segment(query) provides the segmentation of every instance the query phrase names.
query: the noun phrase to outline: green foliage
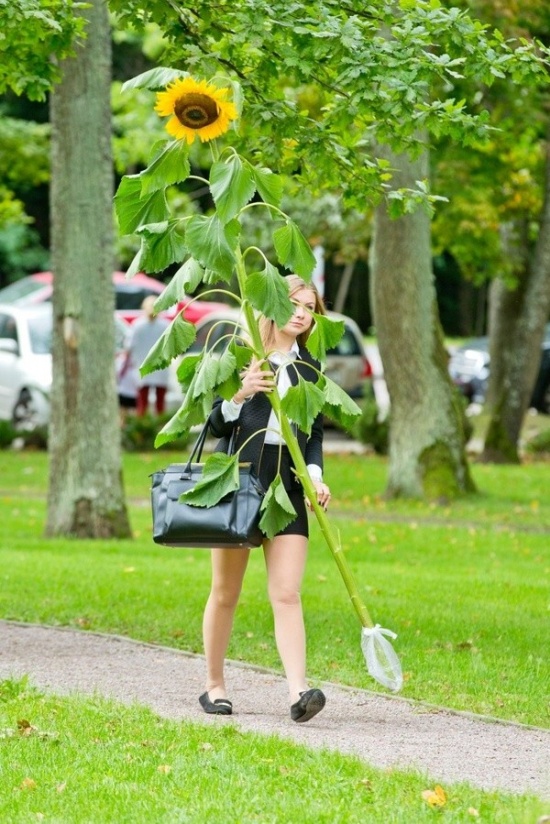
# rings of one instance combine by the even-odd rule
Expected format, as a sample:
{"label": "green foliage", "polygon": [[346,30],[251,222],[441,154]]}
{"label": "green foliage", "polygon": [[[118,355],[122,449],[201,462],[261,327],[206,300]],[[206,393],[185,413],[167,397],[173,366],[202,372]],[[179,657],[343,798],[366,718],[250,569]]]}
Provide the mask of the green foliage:
{"label": "green foliage", "polygon": [[[248,102],[244,127],[234,138],[241,148],[253,141],[269,167],[300,176],[302,186],[318,192],[335,189],[360,208],[383,197],[391,170],[379,162],[373,146],[386,143],[397,151],[420,149],[417,136],[423,129],[435,139],[447,134],[452,141],[473,144],[490,135],[489,113],[476,103],[475,92],[507,77],[516,87],[546,83],[547,49],[525,40],[506,38],[475,20],[467,11],[424,0],[400,4],[398,16],[393,5],[381,2],[371,3],[366,14],[364,3],[354,0],[344,6],[331,0],[316,3],[306,0],[289,5],[285,0],[268,0],[224,6],[223,21],[216,19],[208,2],[169,6],[137,0],[110,0],[122,24],[139,27],[156,20],[169,44],[165,58],[178,67],[184,49],[187,70],[211,77],[229,70],[240,79]],[[399,192],[393,207],[406,210],[416,202],[434,202],[425,182],[420,180],[417,190]]]}
{"label": "green foliage", "polygon": [[320,388],[324,395],[323,414],[346,430],[351,431],[360,414],[359,407],[340,386],[324,375],[319,382]]}
{"label": "green foliage", "polygon": [[[0,259],[0,271],[6,274],[8,282],[12,282],[32,271],[39,271],[47,269],[49,264],[49,253],[42,246],[37,232],[26,224],[27,217],[17,208],[16,214],[11,213],[7,221],[2,220],[7,215],[3,208],[6,204],[5,200],[0,206]],[[10,200],[12,204],[21,202]],[[2,196],[2,190],[0,186],[0,199]]]}
{"label": "green foliage", "polygon": [[[241,386],[240,371],[251,358],[266,359],[255,310],[282,327],[294,313],[287,286],[276,266],[255,247],[242,248],[242,216],[251,206],[265,210],[273,218],[272,243],[279,265],[309,281],[316,260],[298,225],[274,204],[279,203],[283,186],[269,169],[254,164],[229,147],[220,152],[216,144],[207,184],[215,207],[212,213],[178,216],[166,191],[190,176],[189,148],[185,142],[176,140],[153,147],[150,165],[137,175],[123,177],[114,200],[121,233],[137,233],[142,245],[127,273],[130,277],[138,271],[157,272],[176,262],[182,264],[156,303],[157,311],[175,303],[188,293],[214,281],[237,282],[238,293],[231,293],[241,308],[252,341],[249,347],[226,346],[223,350],[211,351],[208,345],[199,356],[184,358],[177,376],[186,392],[182,406],[162,428],[155,442],[158,446],[169,442],[207,418],[215,393],[229,399]],[[290,426],[285,434],[298,473],[303,459],[288,420],[309,434],[315,417],[322,412],[348,422],[360,413],[349,397],[321,375],[319,386],[303,379],[288,391],[282,402],[275,396],[271,400],[283,426]],[[185,498],[198,506],[210,506],[238,485],[238,455],[226,464],[220,455],[207,460],[202,481]],[[188,350],[195,337],[194,327],[178,316],[151,350],[140,368],[143,375],[165,367]],[[314,314],[315,329],[307,346],[323,362],[327,350],[336,344],[344,331],[344,323]],[[264,501],[264,521],[273,535],[289,521],[288,503],[276,486]],[[160,74],[148,72],[131,85],[156,86]],[[263,270],[258,271],[250,262],[259,253],[264,260]],[[239,100],[237,85],[233,82],[233,91]],[[265,200],[253,202],[253,198],[265,196]]]}
{"label": "green foliage", "polygon": [[207,458],[205,462],[201,480],[190,490],[182,494],[181,501],[199,506],[210,506],[239,488],[239,460],[238,455],[227,455],[223,453],[214,453]]}
{"label": "green foliage", "polygon": [[202,281],[204,276],[204,270],[194,258],[189,257],[181,267],[176,272],[167,285],[162,294],[155,302],[155,313],[169,309],[176,304],[183,295],[189,294],[194,292]]}
{"label": "green foliage", "polygon": [[186,351],[196,338],[196,331],[194,325],[184,320],[182,314],[178,314],[152,348],[140,367],[140,374],[144,376],[158,370],[168,367],[173,359]]}
{"label": "green foliage", "polygon": [[324,361],[328,350],[336,346],[345,330],[344,320],[332,321],[325,316],[314,313],[315,325],[308,340],[308,350],[319,360]]}
{"label": "green foliage", "polygon": [[389,415],[382,420],[379,419],[379,413],[378,406],[375,400],[369,398],[363,404],[362,414],[356,423],[353,432],[356,438],[362,443],[372,446],[376,453],[380,455],[387,455],[389,446]]}
{"label": "green foliage", "polygon": [[323,408],[325,400],[323,392],[316,384],[312,384],[299,376],[298,383],[294,386],[290,387],[281,402],[282,411],[293,421],[295,421],[301,430],[310,433],[312,424],[316,416],[320,414]]}
{"label": "green foliage", "polygon": [[550,455],[550,427],[544,431],[539,433],[531,438],[527,443],[525,447],[527,453],[531,455],[545,457]]}
{"label": "green foliage", "polygon": [[0,449],[5,449],[11,447],[12,443],[16,436],[16,432],[11,422],[9,421],[0,420]]}
{"label": "green foliage", "polygon": [[272,537],[279,531],[285,528],[296,516],[296,511],[291,502],[280,475],[278,474],[267,491],[261,507],[262,515],[260,522],[260,527],[268,537]]}
{"label": "green foliage", "polygon": [[298,227],[292,220],[288,219],[285,225],[273,232],[273,241],[279,262],[284,266],[300,275],[302,278],[309,279],[315,265],[315,259],[311,249]]}
{"label": "green foliage", "polygon": [[160,143],[157,151],[153,150],[154,158],[149,167],[140,175],[141,181],[141,194],[146,195],[164,188],[168,185],[178,183],[186,179],[190,172],[190,167],[187,150],[185,144],[176,141]]}
{"label": "green foliage", "polygon": [[[166,415],[162,415],[158,417],[147,414],[148,415],[138,416],[134,414],[128,414],[122,427],[121,438],[122,447],[125,451],[134,452],[141,452],[153,449],[155,440],[159,426],[166,422],[170,417]],[[178,437],[166,444],[166,449],[183,451],[186,447],[190,437],[189,433],[183,433]]]}
{"label": "green foliage", "polygon": [[143,197],[142,186],[142,179],[140,175],[124,176],[115,195],[115,206],[120,230],[122,234],[134,232],[140,227],[149,224],[158,224],[166,219],[168,212],[166,200],[163,189],[151,192],[147,197]]}
{"label": "green foliage", "polygon": [[18,95],[25,94],[32,100],[44,100],[53,83],[60,79],[60,61],[73,54],[74,44],[84,36],[84,20],[80,12],[86,4],[73,0],[3,0],[0,5],[2,38],[2,60],[0,66],[0,94],[10,88]]}
{"label": "green foliage", "polygon": [[17,446],[17,451],[23,450],[35,450],[46,451],[48,446],[48,429],[45,425],[26,430],[16,430],[10,421],[0,420],[0,449],[9,449],[14,446]]}
{"label": "green foliage", "polygon": [[256,310],[268,313],[275,321],[279,327],[284,326],[293,314],[294,308],[289,298],[287,285],[281,278],[277,269],[266,260],[264,270],[260,272],[254,272],[249,275],[245,284],[245,296]]}
{"label": "green foliage", "polygon": [[23,180],[27,186],[37,186],[49,182],[49,144],[50,128],[49,124],[32,122],[7,116],[3,116],[0,120],[0,177],[4,183],[21,188]]}
{"label": "green foliage", "polygon": [[236,262],[235,252],[240,231],[240,225],[237,220],[232,220],[226,224],[215,214],[210,216],[198,215],[193,216],[189,221],[186,228],[186,239],[187,247],[192,256],[198,260],[201,265],[212,271],[220,278],[229,283],[231,279]]}
{"label": "green foliage", "polygon": [[225,225],[239,214],[243,207],[250,201],[256,190],[255,178],[251,166],[243,161],[238,154],[234,153],[224,162],[217,161],[213,164],[210,171],[210,190],[216,206],[216,210],[221,222]]}

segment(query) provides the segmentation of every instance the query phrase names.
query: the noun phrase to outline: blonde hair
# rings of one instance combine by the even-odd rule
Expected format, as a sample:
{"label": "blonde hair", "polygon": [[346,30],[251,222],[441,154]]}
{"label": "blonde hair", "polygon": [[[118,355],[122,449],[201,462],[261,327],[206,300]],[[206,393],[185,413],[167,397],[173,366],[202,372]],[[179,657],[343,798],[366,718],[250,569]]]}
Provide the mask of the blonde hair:
{"label": "blonde hair", "polygon": [[[296,274],[292,274],[284,277],[288,285],[290,300],[299,291],[303,289],[309,290],[314,294],[315,300],[314,312],[318,314],[325,314],[326,310],[322,299],[316,287],[312,282],[308,283]],[[269,350],[275,345],[275,322],[271,319],[261,316],[259,320],[259,329],[265,349]],[[306,343],[312,328],[311,325],[306,331],[297,336],[297,341],[299,346],[303,347]]]}

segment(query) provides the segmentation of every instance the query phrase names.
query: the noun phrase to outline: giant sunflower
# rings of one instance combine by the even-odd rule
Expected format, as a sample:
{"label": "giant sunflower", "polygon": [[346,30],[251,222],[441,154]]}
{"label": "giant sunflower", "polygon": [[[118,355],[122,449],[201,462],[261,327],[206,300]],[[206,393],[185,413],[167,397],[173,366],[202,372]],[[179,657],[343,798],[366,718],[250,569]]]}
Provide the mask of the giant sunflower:
{"label": "giant sunflower", "polygon": [[170,83],[164,92],[157,93],[157,102],[154,110],[161,116],[171,116],[166,125],[167,132],[177,139],[184,139],[191,145],[197,135],[203,143],[209,141],[225,133],[229,128],[230,122],[238,117],[236,106],[226,99],[229,91],[227,88],[218,88],[205,81],[199,81],[187,76]]}

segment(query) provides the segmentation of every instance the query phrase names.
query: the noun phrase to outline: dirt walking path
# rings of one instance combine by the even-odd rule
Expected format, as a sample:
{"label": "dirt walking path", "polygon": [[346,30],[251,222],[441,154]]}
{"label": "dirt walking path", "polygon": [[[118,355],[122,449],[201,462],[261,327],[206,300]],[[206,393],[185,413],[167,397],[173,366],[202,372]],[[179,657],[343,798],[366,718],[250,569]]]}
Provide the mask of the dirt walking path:
{"label": "dirt walking path", "polygon": [[300,726],[289,719],[285,681],[277,674],[236,662],[230,663],[228,685],[235,715],[226,718],[205,716],[197,701],[203,689],[204,657],[124,638],[74,630],[0,621],[0,680],[28,675],[34,686],[53,693],[102,694],[128,704],[135,702],[149,707],[160,716],[173,720],[186,719],[196,722],[234,724],[244,731],[276,735],[311,747],[328,749],[355,755],[377,767],[415,768],[441,784],[465,781],[483,789],[533,793],[550,800],[550,731],[509,723],[497,722],[464,713],[456,713],[395,697],[326,683],[327,708],[309,723]]}

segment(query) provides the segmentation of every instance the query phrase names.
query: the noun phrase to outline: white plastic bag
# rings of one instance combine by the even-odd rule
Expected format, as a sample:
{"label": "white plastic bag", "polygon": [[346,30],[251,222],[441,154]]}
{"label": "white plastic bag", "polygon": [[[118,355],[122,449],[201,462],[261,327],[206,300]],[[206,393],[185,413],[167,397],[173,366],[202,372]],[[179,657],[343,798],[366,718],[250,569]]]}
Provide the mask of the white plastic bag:
{"label": "white plastic bag", "polygon": [[387,638],[396,639],[396,633],[377,624],[373,627],[362,627],[361,647],[365,658],[369,674],[382,685],[394,692],[398,692],[402,688],[403,680],[401,665],[398,657]]}

